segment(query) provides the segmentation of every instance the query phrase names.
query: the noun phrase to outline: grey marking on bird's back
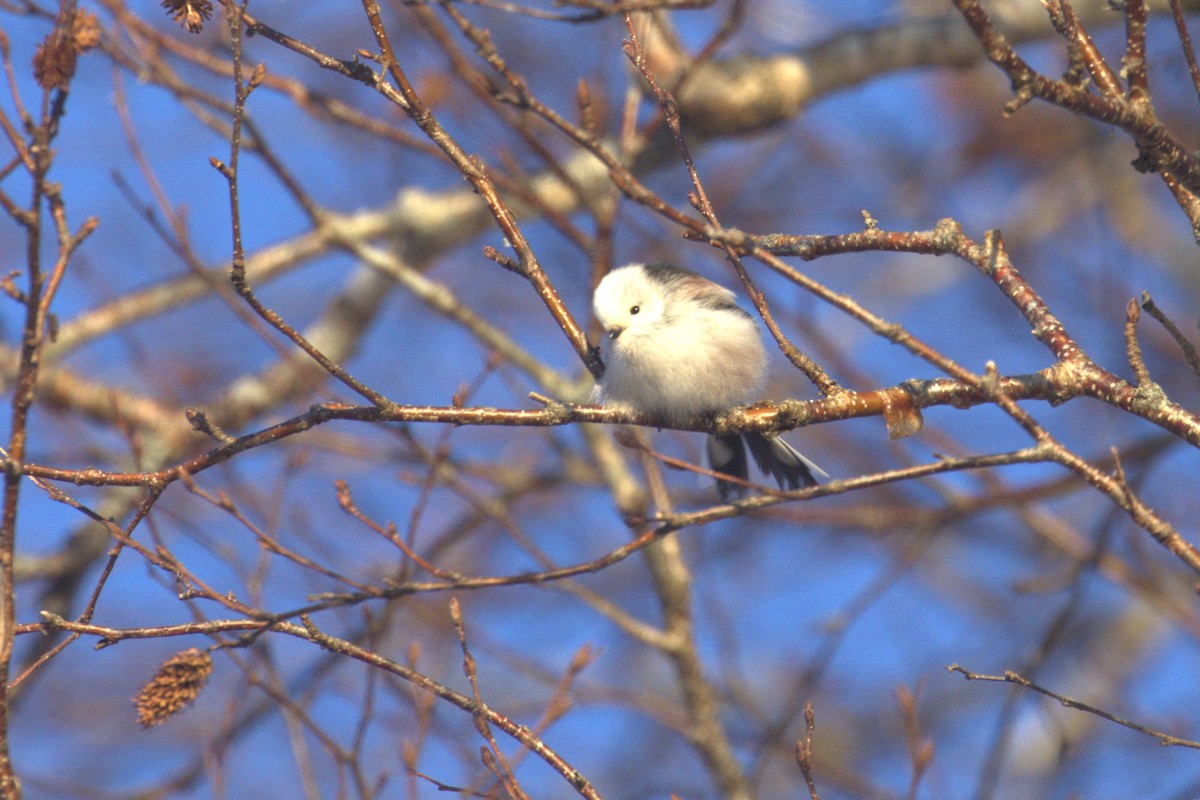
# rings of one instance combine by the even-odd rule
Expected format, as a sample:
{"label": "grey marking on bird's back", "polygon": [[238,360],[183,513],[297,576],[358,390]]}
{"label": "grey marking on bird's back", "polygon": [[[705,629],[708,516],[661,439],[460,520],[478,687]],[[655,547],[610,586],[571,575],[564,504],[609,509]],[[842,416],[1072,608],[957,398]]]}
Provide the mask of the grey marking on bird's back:
{"label": "grey marking on bird's back", "polygon": [[654,263],[652,264],[645,264],[643,268],[650,279],[661,284],[670,284],[680,280],[699,278],[698,274],[688,269],[665,263]]}
{"label": "grey marking on bird's back", "polygon": [[682,299],[691,300],[705,307],[718,310],[735,310],[747,316],[751,316],[736,303],[735,296],[732,291],[703,277],[688,269],[664,263],[642,265],[648,278],[680,296]]}

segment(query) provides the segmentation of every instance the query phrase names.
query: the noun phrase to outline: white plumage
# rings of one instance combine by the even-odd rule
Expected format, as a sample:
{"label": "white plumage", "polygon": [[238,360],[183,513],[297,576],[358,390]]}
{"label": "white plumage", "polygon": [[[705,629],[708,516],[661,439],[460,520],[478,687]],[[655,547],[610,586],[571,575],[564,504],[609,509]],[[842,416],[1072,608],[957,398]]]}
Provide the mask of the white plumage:
{"label": "white plumage", "polygon": [[[690,422],[758,399],[766,367],[766,356],[754,319],[737,305],[735,293],[688,270],[663,264],[632,264],[612,271],[599,283],[594,296],[594,311],[610,342],[605,372],[598,388],[605,406],[625,408],[671,424]],[[714,470],[745,480],[748,473],[743,439],[760,467],[789,489],[817,483],[812,473],[822,471],[780,439],[753,433],[709,438],[708,454]],[[737,485],[725,481],[718,484],[724,497],[738,492]]]}

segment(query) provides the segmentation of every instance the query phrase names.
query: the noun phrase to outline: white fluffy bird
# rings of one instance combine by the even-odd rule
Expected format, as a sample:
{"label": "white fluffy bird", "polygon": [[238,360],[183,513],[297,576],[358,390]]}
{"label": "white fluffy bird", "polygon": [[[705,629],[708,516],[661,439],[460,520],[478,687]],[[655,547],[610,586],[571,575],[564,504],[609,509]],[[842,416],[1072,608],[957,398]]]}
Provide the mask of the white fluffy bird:
{"label": "white fluffy bird", "polygon": [[[755,400],[762,386],[767,358],[753,317],[737,305],[735,293],[686,269],[663,264],[631,264],[611,271],[598,285],[593,300],[594,312],[610,340],[606,369],[599,386],[601,400],[608,407],[626,408],[669,424],[688,423]],[[826,473],[778,437],[752,432],[740,435],[709,436],[707,451],[713,470],[744,480],[748,477],[746,445],[761,469],[773,476],[781,487],[790,489],[817,484],[813,473]],[[723,499],[741,493],[741,486],[727,481],[717,483]]]}

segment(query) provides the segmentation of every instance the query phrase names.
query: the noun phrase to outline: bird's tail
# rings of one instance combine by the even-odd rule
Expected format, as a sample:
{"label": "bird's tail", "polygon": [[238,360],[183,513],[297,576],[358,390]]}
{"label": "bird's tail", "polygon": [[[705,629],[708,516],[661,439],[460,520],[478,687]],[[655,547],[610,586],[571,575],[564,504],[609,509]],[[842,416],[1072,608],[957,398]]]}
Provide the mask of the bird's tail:
{"label": "bird's tail", "polygon": [[[713,470],[744,481],[748,478],[747,444],[755,462],[764,473],[771,475],[782,489],[797,489],[803,486],[814,486],[818,483],[815,473],[828,478],[824,471],[781,438],[776,436],[769,437],[759,432],[751,432],[742,435],[734,434],[720,436],[709,435],[707,448],[709,460]],[[723,500],[727,500],[744,494],[744,485],[718,479],[718,489]]]}
{"label": "bird's tail", "polygon": [[802,486],[815,486],[818,482],[815,473],[828,479],[829,475],[780,437],[776,436],[770,437],[758,432],[749,432],[743,436],[755,461],[762,471],[773,476],[781,488],[796,489]]}
{"label": "bird's tail", "polygon": [[[744,481],[748,479],[748,464],[745,447],[740,434],[720,435],[710,434],[707,438],[707,455],[712,470]],[[727,501],[740,496],[746,492],[746,485],[718,478],[717,483],[719,493],[722,500]]]}

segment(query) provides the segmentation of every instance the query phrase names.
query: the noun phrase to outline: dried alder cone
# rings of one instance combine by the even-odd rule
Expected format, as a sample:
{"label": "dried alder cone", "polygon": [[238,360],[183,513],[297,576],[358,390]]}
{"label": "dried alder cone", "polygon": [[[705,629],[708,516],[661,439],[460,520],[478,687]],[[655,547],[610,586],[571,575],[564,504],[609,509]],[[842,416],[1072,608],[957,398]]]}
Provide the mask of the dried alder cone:
{"label": "dried alder cone", "polygon": [[213,667],[211,655],[195,647],[176,654],[162,664],[155,676],[140,690],[134,699],[140,722],[145,728],[160,724],[184,709],[194,701],[211,673]]}
{"label": "dried alder cone", "polygon": [[204,21],[208,20],[211,16],[213,8],[211,0],[162,0],[161,4],[172,16],[176,22],[194,34],[201,32]]}
{"label": "dried alder cone", "polygon": [[46,90],[60,89],[67,85],[75,72],[78,55],[97,46],[100,40],[100,25],[95,15],[88,12],[77,12],[68,25],[59,24],[39,45],[33,57],[34,76],[39,86]]}

